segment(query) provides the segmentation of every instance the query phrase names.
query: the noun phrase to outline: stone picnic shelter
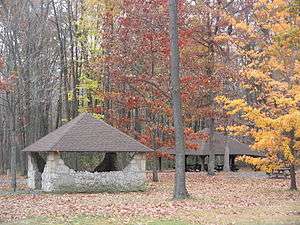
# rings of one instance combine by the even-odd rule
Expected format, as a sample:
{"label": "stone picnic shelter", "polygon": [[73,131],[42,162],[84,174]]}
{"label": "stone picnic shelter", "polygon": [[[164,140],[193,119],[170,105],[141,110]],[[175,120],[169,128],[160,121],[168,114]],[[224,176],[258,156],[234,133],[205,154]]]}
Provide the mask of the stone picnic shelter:
{"label": "stone picnic shelter", "polygon": [[[83,113],[64,125],[45,136],[23,150],[28,153],[28,186],[32,189],[40,189],[46,192],[96,192],[107,191],[111,192],[126,191],[139,191],[145,189],[146,175],[146,153],[152,152],[152,150],[131,137],[101,120],[95,119],[91,114]],[[77,171],[68,167],[60,155],[67,152],[96,152],[105,153],[105,159],[96,167],[94,172],[82,171]],[[107,161],[111,159],[114,155],[111,153],[131,153],[131,159],[128,165],[120,171],[117,171],[113,168],[107,167]],[[46,160],[41,156],[40,154],[46,155]]]}

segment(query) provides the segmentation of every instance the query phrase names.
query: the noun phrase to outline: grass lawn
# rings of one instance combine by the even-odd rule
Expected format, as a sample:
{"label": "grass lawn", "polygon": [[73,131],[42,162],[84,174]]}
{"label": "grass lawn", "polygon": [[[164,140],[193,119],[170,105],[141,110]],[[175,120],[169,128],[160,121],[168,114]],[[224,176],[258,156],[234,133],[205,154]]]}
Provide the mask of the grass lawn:
{"label": "grass lawn", "polygon": [[[27,194],[23,192],[16,195],[6,194],[2,191],[8,187],[2,186],[0,197],[0,224],[15,225],[31,224],[36,225],[73,224],[71,225],[122,224],[176,225],[199,224],[229,224],[252,225],[256,224],[277,225],[293,225],[300,224],[300,191],[288,191],[289,180],[279,180],[253,176],[246,176],[242,173],[220,173],[214,177],[209,177],[204,173],[187,173],[187,186],[192,198],[182,201],[172,201],[173,173],[164,173],[159,175],[161,180],[158,184],[150,182],[147,192],[125,193],[73,194]],[[298,173],[298,182],[300,177]]]}

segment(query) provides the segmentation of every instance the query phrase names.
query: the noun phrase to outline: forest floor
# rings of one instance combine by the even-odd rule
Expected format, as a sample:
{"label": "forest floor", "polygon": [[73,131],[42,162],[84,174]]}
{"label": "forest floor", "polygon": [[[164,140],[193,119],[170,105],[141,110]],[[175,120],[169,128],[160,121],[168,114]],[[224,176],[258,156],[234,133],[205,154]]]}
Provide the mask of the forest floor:
{"label": "forest floor", "polygon": [[[174,172],[160,173],[160,182],[154,183],[149,180],[148,190],[144,192],[126,193],[73,194],[52,194],[29,192],[21,178],[21,190],[16,195],[8,191],[8,177],[0,177],[0,214],[0,224],[13,225],[21,225],[25,224],[40,225],[77,224],[75,225],[122,224],[177,225],[200,224],[228,224],[252,225],[256,224],[300,225],[300,191],[288,191],[289,180],[281,179],[268,179],[261,173],[254,172],[220,173],[213,177],[209,177],[204,173],[187,173],[187,187],[191,197],[183,201],[173,201],[172,196]],[[298,172],[298,187],[300,187],[300,176]]]}

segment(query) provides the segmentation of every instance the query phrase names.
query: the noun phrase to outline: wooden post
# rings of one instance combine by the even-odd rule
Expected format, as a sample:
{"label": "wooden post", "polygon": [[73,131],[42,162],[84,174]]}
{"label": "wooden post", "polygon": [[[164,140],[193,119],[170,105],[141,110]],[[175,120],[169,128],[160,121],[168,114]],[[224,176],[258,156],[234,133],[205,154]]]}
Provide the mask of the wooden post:
{"label": "wooden post", "polygon": [[185,171],[187,171],[187,157],[189,156],[185,155]]}
{"label": "wooden post", "polygon": [[205,171],[204,167],[205,161],[205,156],[200,156],[200,159],[201,171]]}
{"label": "wooden post", "polygon": [[234,155],[230,155],[230,165],[231,171],[234,171],[235,167],[235,156]]}
{"label": "wooden post", "polygon": [[162,159],[163,158],[159,157],[159,171],[162,171]]}

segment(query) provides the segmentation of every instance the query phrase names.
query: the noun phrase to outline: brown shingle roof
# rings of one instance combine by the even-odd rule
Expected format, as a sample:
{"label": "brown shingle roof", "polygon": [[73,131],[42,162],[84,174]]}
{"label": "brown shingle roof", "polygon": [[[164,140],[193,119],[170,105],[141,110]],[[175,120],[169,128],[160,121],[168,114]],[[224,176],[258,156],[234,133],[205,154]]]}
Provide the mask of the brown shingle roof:
{"label": "brown shingle roof", "polygon": [[94,119],[91,114],[84,113],[57,129],[26,148],[22,151],[29,152],[45,152],[56,151],[67,152],[65,151],[74,152],[150,152],[152,150],[124,133],[101,120]]}
{"label": "brown shingle roof", "polygon": [[[249,145],[242,143],[235,139],[231,137],[228,137],[228,143],[230,151],[230,155],[238,155],[259,156],[263,156],[265,155],[261,152],[255,151],[250,148]],[[225,136],[222,134],[218,132],[214,132],[214,136],[213,147],[214,150],[216,155],[224,155],[225,149]],[[208,141],[207,141],[200,140],[195,142],[199,145],[197,146],[199,146],[197,150],[191,150],[187,149],[186,151],[186,155],[209,155],[209,148]],[[175,150],[170,148],[163,148],[159,151],[166,152],[167,152],[171,154],[175,154]]]}

